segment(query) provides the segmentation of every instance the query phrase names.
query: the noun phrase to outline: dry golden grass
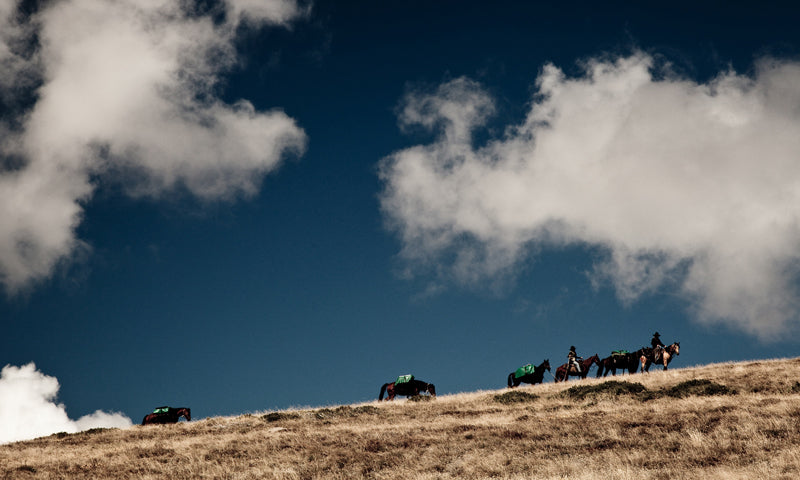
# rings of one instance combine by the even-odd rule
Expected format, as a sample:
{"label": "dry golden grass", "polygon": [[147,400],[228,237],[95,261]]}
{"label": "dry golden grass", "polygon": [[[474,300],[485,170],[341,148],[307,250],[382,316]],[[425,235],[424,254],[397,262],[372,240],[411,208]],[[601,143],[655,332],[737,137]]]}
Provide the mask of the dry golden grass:
{"label": "dry golden grass", "polygon": [[711,478],[762,479],[797,478],[800,469],[800,358],[716,365],[537,386],[440,396],[436,400],[419,402],[401,401],[212,418],[166,426],[134,427],[128,430],[98,430],[69,435],[63,434],[0,446],[0,478],[17,479],[96,478],[145,479],[262,479],[364,478],[407,479],[531,479],[707,479]]}

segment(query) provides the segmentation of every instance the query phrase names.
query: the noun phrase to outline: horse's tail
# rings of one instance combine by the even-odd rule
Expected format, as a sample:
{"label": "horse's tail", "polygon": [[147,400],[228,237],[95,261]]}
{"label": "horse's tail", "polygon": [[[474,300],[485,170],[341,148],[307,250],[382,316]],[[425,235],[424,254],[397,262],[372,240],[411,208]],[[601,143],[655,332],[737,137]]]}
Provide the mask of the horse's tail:
{"label": "horse's tail", "polygon": [[383,398],[385,392],[389,384],[390,383],[385,383],[381,388],[378,400],[381,401]]}
{"label": "horse's tail", "polygon": [[513,387],[513,380],[514,372],[510,373],[508,376],[507,384],[508,382],[508,387],[511,388]]}
{"label": "horse's tail", "polygon": [[601,361],[602,362],[598,362],[598,369],[596,377],[599,378],[602,376],[604,370],[605,364],[605,362]]}
{"label": "horse's tail", "polygon": [[149,415],[146,415],[145,417],[144,415],[141,425],[146,425],[147,419]]}

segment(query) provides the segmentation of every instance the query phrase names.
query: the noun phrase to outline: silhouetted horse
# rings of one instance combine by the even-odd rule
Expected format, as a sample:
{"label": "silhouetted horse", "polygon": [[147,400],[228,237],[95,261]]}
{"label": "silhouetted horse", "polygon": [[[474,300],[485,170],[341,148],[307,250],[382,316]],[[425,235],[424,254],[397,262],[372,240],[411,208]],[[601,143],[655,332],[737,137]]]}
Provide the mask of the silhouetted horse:
{"label": "silhouetted horse", "polygon": [[403,395],[409,397],[418,395],[423,392],[427,392],[434,397],[436,396],[435,387],[433,384],[424,382],[419,380],[414,379],[410,381],[396,385],[395,382],[387,383],[382,385],[378,400],[382,400],[385,392],[387,395],[386,401],[393,400],[396,395]]}
{"label": "silhouetted horse", "polygon": [[579,362],[581,366],[581,371],[579,374],[573,365],[569,365],[569,371],[567,376],[567,370],[568,364],[563,364],[556,369],[556,373],[554,377],[556,382],[568,380],[568,376],[579,376],[583,379],[585,379],[592,364],[600,364],[599,356],[596,354],[588,358]]}
{"label": "silhouetted horse", "polygon": [[602,360],[598,365],[597,377],[603,376],[604,378],[610,371],[614,377],[617,369],[627,370],[631,374],[636,373],[639,366],[639,357],[634,353],[627,353],[621,354],[612,355]]}
{"label": "silhouetted horse", "polygon": [[546,359],[538,366],[536,366],[533,373],[523,375],[519,377],[515,377],[516,372],[511,372],[508,376],[508,387],[511,388],[519,386],[523,382],[532,384],[543,383],[544,370],[550,371],[551,369],[548,358]]}
{"label": "silhouetted horse", "polygon": [[191,415],[190,408],[183,407],[179,408],[174,408],[164,406],[166,407],[160,407],[155,409],[154,412],[147,415],[143,418],[142,425],[153,424],[158,424],[177,423],[180,417],[183,416],[187,421],[191,421]]}
{"label": "silhouetted horse", "polygon": [[641,363],[641,372],[649,372],[650,364],[657,363],[663,364],[663,370],[667,370],[669,364],[674,356],[679,355],[680,346],[679,342],[677,342],[658,350],[651,348],[644,348],[640,350],[639,360]]}

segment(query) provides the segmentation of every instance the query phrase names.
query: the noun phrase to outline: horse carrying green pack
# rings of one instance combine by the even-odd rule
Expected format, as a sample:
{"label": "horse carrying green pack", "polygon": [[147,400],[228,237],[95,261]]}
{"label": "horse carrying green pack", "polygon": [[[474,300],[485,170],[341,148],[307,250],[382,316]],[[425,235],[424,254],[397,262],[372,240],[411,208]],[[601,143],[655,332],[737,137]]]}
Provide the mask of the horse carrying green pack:
{"label": "horse carrying green pack", "polygon": [[186,407],[173,408],[166,406],[162,406],[154,409],[152,413],[146,415],[142,421],[142,425],[155,424],[160,424],[177,423],[182,416],[188,421],[191,421],[191,413],[190,408]]}
{"label": "horse carrying green pack", "polygon": [[434,385],[414,378],[412,374],[398,376],[395,382],[384,384],[381,388],[378,400],[383,400],[384,393],[388,394],[387,400],[393,400],[397,395],[401,395],[409,397],[415,397],[427,392],[431,397],[435,397],[436,393]]}
{"label": "horse carrying green pack", "polygon": [[546,371],[550,371],[549,359],[545,359],[540,365],[536,366],[529,364],[523,366],[508,374],[507,381],[508,388],[513,388],[519,386],[522,382],[532,384],[542,383],[545,370]]}

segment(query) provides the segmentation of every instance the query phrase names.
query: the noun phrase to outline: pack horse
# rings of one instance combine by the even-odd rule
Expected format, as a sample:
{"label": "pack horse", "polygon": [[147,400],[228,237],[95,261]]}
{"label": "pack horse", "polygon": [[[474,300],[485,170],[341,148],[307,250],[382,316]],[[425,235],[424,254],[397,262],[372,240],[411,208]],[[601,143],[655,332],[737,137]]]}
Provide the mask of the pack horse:
{"label": "pack horse", "polygon": [[549,359],[545,359],[539,366],[533,366],[532,364],[528,364],[519,368],[508,375],[508,387],[513,388],[518,386],[523,382],[531,384],[543,383],[543,379],[545,370],[550,371],[551,369],[549,362]]}
{"label": "pack horse", "polygon": [[602,359],[598,366],[597,377],[607,376],[609,372],[615,377],[617,369],[627,370],[629,374],[635,374],[639,365],[639,357],[636,353],[632,353],[626,350],[614,350],[609,357]]}
{"label": "pack horse", "polygon": [[383,400],[385,392],[387,395],[386,401],[393,400],[398,395],[403,395],[409,397],[420,395],[422,393],[426,393],[433,397],[436,397],[435,387],[433,384],[424,382],[420,380],[416,380],[413,375],[400,375],[395,382],[383,384],[381,388],[378,400]]}
{"label": "pack horse", "polygon": [[166,406],[161,407],[157,407],[154,411],[143,418],[142,425],[155,424],[160,424],[177,423],[180,417],[184,417],[187,421],[191,421],[191,413],[190,409],[186,407],[174,408]]}

